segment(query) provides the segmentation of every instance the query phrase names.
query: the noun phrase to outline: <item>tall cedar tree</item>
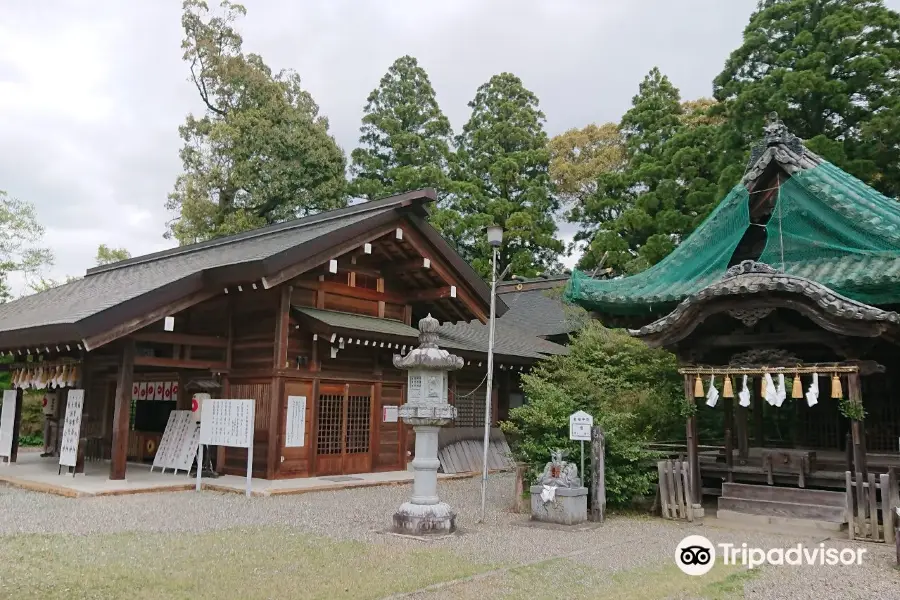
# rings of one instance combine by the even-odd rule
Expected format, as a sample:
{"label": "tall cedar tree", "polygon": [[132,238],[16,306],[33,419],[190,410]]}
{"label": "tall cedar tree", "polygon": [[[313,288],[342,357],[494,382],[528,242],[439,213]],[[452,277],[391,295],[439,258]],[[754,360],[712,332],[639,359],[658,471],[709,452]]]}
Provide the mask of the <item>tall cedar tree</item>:
{"label": "tall cedar tree", "polygon": [[550,155],[547,136],[543,127],[545,120],[536,95],[525,88],[519,78],[509,72],[494,76],[479,88],[473,101],[468,103],[473,113],[457,138],[458,156],[455,175],[456,187],[450,206],[457,212],[457,220],[442,225],[442,232],[454,243],[479,273],[486,277],[490,275],[491,249],[486,240],[485,228],[491,224],[503,226],[504,241],[499,253],[498,272],[511,265],[511,274],[530,276],[559,267],[558,258],[564,245],[556,236],[557,228],[554,218],[560,203],[553,193],[549,172]]}
{"label": "tall cedar tree", "polygon": [[892,197],[900,194],[900,15],[886,8],[881,0],[763,0],[744,31],[743,44],[730,55],[722,72],[714,81],[714,95],[725,106],[731,127],[728,149],[734,155],[730,180],[736,181],[746,149],[759,137],[767,114],[774,110],[793,133],[806,140],[808,147]]}
{"label": "tall cedar tree", "polygon": [[702,221],[715,204],[717,198],[719,143],[721,118],[708,115],[712,102],[708,100],[681,103],[679,92],[658,69],[654,67],[640,85],[632,107],[624,116],[619,126],[625,148],[626,168],[602,174],[598,179],[597,191],[572,210],[569,217],[582,225],[575,241],[586,242],[587,247],[579,263],[580,268],[593,269],[602,261],[616,273],[634,273],[645,269],[663,258]]}
{"label": "tall cedar tree", "polygon": [[237,19],[247,13],[242,5],[221,1],[221,15],[212,15],[205,1],[187,0],[183,4],[184,60],[189,63],[191,78],[206,109],[200,118],[190,114],[179,129],[184,145],[180,153],[184,169],[167,201],[167,208],[176,213],[166,235],[184,245],[346,205],[345,157],[328,131],[328,125],[309,93],[301,89],[299,76],[289,69],[274,74],[259,55],[243,53],[241,36],[233,27]]}
{"label": "tall cedar tree", "polygon": [[441,191],[447,188],[449,159],[452,134],[450,122],[440,109],[427,74],[414,57],[404,56],[395,61],[381,80],[379,86],[369,94],[361,127],[360,146],[352,152],[351,172],[354,176],[351,186],[351,194],[371,200],[420,188],[433,187]]}

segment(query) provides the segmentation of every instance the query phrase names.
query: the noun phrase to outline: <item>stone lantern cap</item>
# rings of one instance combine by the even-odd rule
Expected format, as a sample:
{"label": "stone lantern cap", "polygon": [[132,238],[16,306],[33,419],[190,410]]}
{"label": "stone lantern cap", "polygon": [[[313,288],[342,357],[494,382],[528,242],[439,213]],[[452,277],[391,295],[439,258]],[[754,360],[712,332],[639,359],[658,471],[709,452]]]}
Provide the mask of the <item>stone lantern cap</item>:
{"label": "stone lantern cap", "polygon": [[418,324],[419,334],[419,345],[404,356],[398,355],[393,356],[393,364],[396,368],[408,370],[434,370],[445,371],[461,369],[464,365],[464,359],[438,347],[438,338],[439,322],[429,314],[425,318],[421,319]]}

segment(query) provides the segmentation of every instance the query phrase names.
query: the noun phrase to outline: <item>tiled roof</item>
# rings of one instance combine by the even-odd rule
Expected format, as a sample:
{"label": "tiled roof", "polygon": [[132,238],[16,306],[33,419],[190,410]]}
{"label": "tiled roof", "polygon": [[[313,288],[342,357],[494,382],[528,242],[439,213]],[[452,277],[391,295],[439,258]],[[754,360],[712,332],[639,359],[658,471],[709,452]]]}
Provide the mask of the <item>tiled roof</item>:
{"label": "tiled roof", "polygon": [[[262,259],[372,216],[373,212],[367,211],[307,224],[296,221],[296,226],[271,233],[235,240],[226,237],[218,244],[196,248],[189,246],[158,258],[144,257],[89,272],[84,278],[49,290],[0,305],[0,332],[59,323],[73,323],[121,303],[208,269]],[[389,206],[376,211],[380,213],[392,210]]]}
{"label": "tiled roof", "polygon": [[[334,328],[357,331],[388,337],[399,337],[407,339],[413,344],[418,337],[418,330],[398,321],[348,313],[294,306],[295,310],[309,317]],[[500,355],[534,359],[541,359],[551,355],[567,353],[564,347],[540,338],[498,321],[495,330],[495,354]],[[486,353],[489,339],[488,326],[476,321],[469,323],[444,323],[439,330],[439,345],[445,349],[482,353]]]}
{"label": "tiled roof", "polygon": [[567,289],[567,297],[587,308],[609,314],[638,314],[670,309],[686,298],[721,279],[746,229],[751,226],[747,213],[749,195],[759,183],[769,181],[762,176],[776,168],[791,177],[781,180],[775,202],[780,211],[765,224],[768,243],[757,261],[774,265],[787,274],[816,282],[848,298],[873,305],[891,305],[900,303],[900,204],[808,150],[781,126],[773,126],[767,133],[767,147],[756,149],[743,181],[684,242],[660,263],[638,275],[608,280],[594,280],[581,273],[574,273]]}
{"label": "tiled roof", "polygon": [[[0,305],[0,344],[6,347],[77,340],[101,331],[205,288],[212,281],[226,280],[244,267],[264,266],[276,271],[289,250],[300,248],[302,253],[339,232],[349,235],[371,219],[390,219],[395,209],[417,202],[434,200],[433,190],[423,190],[351,206],[230,236],[133,258],[88,270],[84,278],[49,290]],[[479,292],[487,296],[483,283],[473,272],[463,274],[477,280]]]}
{"label": "tiled roof", "polygon": [[[560,296],[547,289],[535,289],[519,291],[514,290],[498,294],[509,307],[508,312],[501,317],[498,322],[512,325],[535,335],[543,337],[570,333],[578,328],[571,315],[566,310],[582,310],[576,306],[567,307]],[[566,280],[562,280],[559,287],[564,286]]]}

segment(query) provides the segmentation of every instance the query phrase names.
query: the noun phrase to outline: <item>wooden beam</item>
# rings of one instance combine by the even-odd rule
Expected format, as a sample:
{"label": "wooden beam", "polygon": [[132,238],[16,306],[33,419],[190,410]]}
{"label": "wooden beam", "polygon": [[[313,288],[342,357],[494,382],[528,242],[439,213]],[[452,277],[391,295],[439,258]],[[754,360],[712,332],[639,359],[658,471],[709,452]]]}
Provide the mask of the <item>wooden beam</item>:
{"label": "wooden beam", "polygon": [[127,338],[124,342],[121,361],[117,378],[112,437],[112,447],[109,480],[124,480],[126,473],[126,465],[130,424],[130,412],[132,393],[133,374],[135,361],[135,348],[133,339]]}
{"label": "wooden beam", "polygon": [[203,290],[149,312],[140,317],[129,320],[100,334],[82,339],[82,344],[87,351],[92,350],[135,332],[170,315],[177,313],[211,298],[219,294],[219,291]]}
{"label": "wooden beam", "polygon": [[355,237],[331,248],[285,268],[270,276],[262,278],[263,288],[269,289],[286,282],[334,258],[356,249],[366,242],[371,242],[387,234],[396,230],[396,222],[375,229],[363,238]]}
{"label": "wooden beam", "polygon": [[228,342],[227,338],[216,336],[209,336],[167,332],[138,332],[132,335],[135,341],[142,342],[208,347],[223,348],[227,348]]}
{"label": "wooden beam", "polygon": [[[481,303],[474,298],[464,286],[458,289],[459,298],[467,308],[471,311],[473,315],[483,323],[487,322],[489,317],[486,307],[482,307]],[[434,256],[434,253],[429,251],[425,243],[415,231],[407,230],[403,241],[408,244],[422,256]],[[447,283],[451,284],[457,281],[448,268],[438,259],[431,260],[431,267],[435,274],[436,274]]]}
{"label": "wooden beam", "polygon": [[422,290],[413,293],[409,296],[408,300],[414,303],[420,302],[424,302],[447,298],[457,298],[457,288],[455,285],[445,286],[445,287]]}
{"label": "wooden beam", "polygon": [[279,309],[276,315],[276,328],[274,333],[275,339],[273,365],[275,369],[287,368],[286,364],[288,352],[288,348],[290,325],[291,296],[292,288],[288,286],[284,286],[281,291]]}
{"label": "wooden beam", "polygon": [[227,363],[224,361],[220,361],[196,359],[176,359],[164,357],[138,356],[133,359],[134,366],[160,367],[166,368],[207,370],[223,372],[227,370]]}
{"label": "wooden beam", "polygon": [[426,270],[431,269],[431,259],[423,256],[419,258],[407,261],[392,263],[382,269],[382,272],[386,274],[393,274],[406,273],[411,271]]}

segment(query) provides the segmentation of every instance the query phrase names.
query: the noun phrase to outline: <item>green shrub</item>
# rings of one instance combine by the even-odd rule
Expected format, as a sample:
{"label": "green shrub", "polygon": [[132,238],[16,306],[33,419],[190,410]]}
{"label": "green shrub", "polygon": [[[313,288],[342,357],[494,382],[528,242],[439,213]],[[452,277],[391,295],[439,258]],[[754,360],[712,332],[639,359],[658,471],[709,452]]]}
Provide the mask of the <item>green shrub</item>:
{"label": "green shrub", "polygon": [[[509,420],[501,425],[508,436],[514,457],[530,466],[533,478],[541,472],[553,448],[566,449],[570,462],[579,463],[580,443],[568,440],[568,417],[575,411],[584,410],[594,416],[595,423],[604,429],[606,437],[606,453],[605,457],[607,502],[612,505],[627,505],[634,497],[649,494],[655,481],[654,453],[646,449],[646,443],[653,439],[671,438],[684,431],[683,379],[678,375],[675,357],[668,352],[651,348],[624,332],[606,329],[596,322],[590,322],[574,338],[567,355],[550,358],[521,380],[528,403],[510,411]],[[587,474],[585,483],[589,484],[589,444],[585,444]]]}

